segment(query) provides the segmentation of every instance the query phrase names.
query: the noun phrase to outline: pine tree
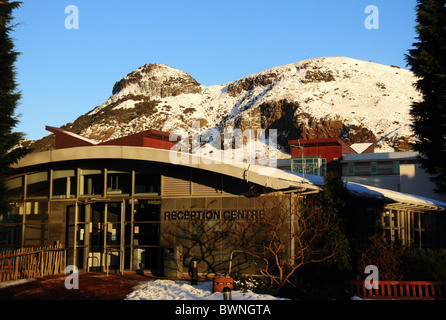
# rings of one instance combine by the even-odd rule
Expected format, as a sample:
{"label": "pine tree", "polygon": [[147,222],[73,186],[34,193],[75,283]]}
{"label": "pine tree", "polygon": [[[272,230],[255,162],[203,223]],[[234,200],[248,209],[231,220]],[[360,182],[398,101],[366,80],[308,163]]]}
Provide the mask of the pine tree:
{"label": "pine tree", "polygon": [[411,109],[411,115],[413,119],[412,127],[417,138],[414,149],[420,153],[421,166],[430,174],[437,187],[436,191],[441,194],[446,194],[446,6],[446,0],[418,0],[417,11],[417,24],[416,28],[418,41],[413,44],[414,48],[406,56],[406,60],[411,69],[419,79],[416,84],[417,89],[422,93],[422,101],[413,103]]}
{"label": "pine tree", "polygon": [[23,137],[23,133],[13,132],[13,128],[17,125],[18,121],[15,110],[21,97],[20,93],[17,89],[17,85],[15,77],[15,69],[14,64],[16,61],[18,54],[14,49],[14,44],[10,35],[13,27],[12,22],[12,18],[13,10],[20,6],[19,2],[1,1],[0,2],[0,213],[4,212],[7,206],[5,181],[3,179],[5,174],[10,170],[11,165],[28,152],[27,148],[17,147],[20,141]]}

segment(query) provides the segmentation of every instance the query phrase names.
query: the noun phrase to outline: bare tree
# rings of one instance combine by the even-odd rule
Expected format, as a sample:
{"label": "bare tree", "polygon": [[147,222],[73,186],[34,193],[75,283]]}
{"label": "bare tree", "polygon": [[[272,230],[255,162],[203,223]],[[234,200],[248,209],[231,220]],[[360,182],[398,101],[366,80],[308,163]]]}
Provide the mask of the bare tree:
{"label": "bare tree", "polygon": [[[183,267],[188,267],[191,259],[196,258],[199,262],[200,272],[216,274],[223,273],[228,273],[229,268],[229,259],[231,248],[228,244],[227,237],[226,225],[223,221],[213,219],[209,220],[205,219],[191,219],[186,221],[172,221],[169,225],[163,232],[163,240],[166,245],[179,245],[182,247]],[[242,258],[239,258],[231,265],[235,268],[243,269],[246,261]]]}
{"label": "bare tree", "polygon": [[255,261],[261,273],[269,277],[279,286],[283,286],[298,269],[304,265],[311,263],[321,262],[334,256],[341,239],[331,239],[331,232],[336,227],[337,217],[326,210],[316,195],[286,194],[278,192],[269,192],[257,197],[259,215],[254,219],[227,223],[228,237],[231,241],[233,246],[244,253]]}

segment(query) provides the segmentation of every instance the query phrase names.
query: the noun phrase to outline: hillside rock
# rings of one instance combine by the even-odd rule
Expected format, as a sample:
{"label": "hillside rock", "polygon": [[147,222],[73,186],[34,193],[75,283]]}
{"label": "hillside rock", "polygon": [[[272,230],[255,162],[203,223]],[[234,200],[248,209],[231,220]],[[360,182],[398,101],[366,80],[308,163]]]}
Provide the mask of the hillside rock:
{"label": "hillside rock", "polygon": [[[226,129],[278,129],[278,144],[286,149],[288,140],[339,137],[348,143],[363,142],[378,142],[376,151],[409,150],[414,138],[410,126],[411,120],[409,112],[411,104],[421,98],[413,85],[417,80],[410,71],[394,67],[342,57],[327,57],[307,60],[273,68],[224,84],[206,87],[200,84],[187,73],[162,64],[146,64],[115,83],[110,98],[102,104],[63,127],[93,140],[103,141],[149,129],[156,129],[169,132],[181,128],[189,130],[193,123],[198,121],[202,132],[214,128],[222,132]],[[37,149],[51,148],[50,138],[46,137],[34,143]]]}
{"label": "hillside rock", "polygon": [[122,79],[114,84],[112,92],[113,95],[125,94],[138,95],[143,95],[147,97],[160,98],[172,96],[176,96],[182,94],[197,93],[201,93],[201,86],[196,80],[186,73],[163,64],[147,64],[132,72]]}

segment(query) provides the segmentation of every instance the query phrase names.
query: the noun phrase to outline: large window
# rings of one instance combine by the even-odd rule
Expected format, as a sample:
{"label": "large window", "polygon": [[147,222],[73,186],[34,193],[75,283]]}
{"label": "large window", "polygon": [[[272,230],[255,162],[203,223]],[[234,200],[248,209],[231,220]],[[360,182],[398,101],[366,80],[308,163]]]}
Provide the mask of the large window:
{"label": "large window", "polygon": [[0,212],[0,248],[3,247],[10,248],[16,245],[20,244],[21,240],[22,228],[23,215],[24,209],[24,202],[11,204],[9,211],[4,212]]}
{"label": "large window", "polygon": [[308,174],[312,175],[323,176],[325,175],[327,170],[327,166],[326,159],[324,158],[305,158],[301,159],[295,158],[297,159],[292,159],[292,171],[295,172]]}
{"label": "large window", "polygon": [[158,201],[140,200],[135,204],[134,209],[134,245],[159,245],[160,220],[160,207]]}
{"label": "large window", "polygon": [[24,246],[41,246],[47,244],[48,238],[48,228],[49,206],[49,202],[43,202],[34,201],[30,202],[25,202],[25,212],[26,214],[25,219]]}
{"label": "large window", "polygon": [[[111,201],[104,207],[108,209],[107,223],[97,233],[103,245],[115,249],[121,246],[120,240],[124,235],[120,233],[125,229],[125,245],[129,254],[134,247],[146,254],[140,259],[154,259],[160,253],[160,204],[159,200],[162,168],[160,164],[112,160],[102,161],[62,163],[51,168],[44,168],[14,176],[6,181],[7,195],[11,205],[11,211],[0,212],[0,246],[9,247],[27,245],[48,245],[56,238],[64,237],[58,225],[66,222],[65,243],[70,252],[72,259],[77,257],[76,265],[85,265],[81,260],[85,258],[90,245],[90,236],[95,229],[91,228],[98,225],[88,218],[90,213],[89,208],[103,208],[93,203],[102,203],[103,198]],[[124,200],[132,204],[126,211],[121,208]],[[121,223],[121,216],[125,211],[125,216]],[[75,247],[80,251],[73,255]],[[135,202],[129,201],[131,197],[135,197]],[[120,224],[125,221],[124,227]],[[74,205],[76,199],[78,204]]]}
{"label": "large window", "polygon": [[107,195],[110,196],[116,195],[120,196],[125,195],[130,195],[132,190],[132,176],[131,172],[127,171],[111,170],[107,170]]}
{"label": "large window", "polygon": [[75,198],[77,191],[77,177],[75,169],[68,169],[64,170],[53,170],[53,179],[52,196],[55,198]]}
{"label": "large window", "polygon": [[125,220],[133,218],[133,222],[126,223],[126,244],[131,244],[133,258],[132,262],[133,270],[141,270],[145,268],[147,269],[156,270],[160,267],[161,250],[159,246],[160,242],[160,201],[155,199],[151,200],[139,200],[134,204],[133,217],[129,214]]}
{"label": "large window", "polygon": [[383,225],[385,234],[387,239],[393,242],[399,243],[403,245],[407,245],[407,214],[405,211],[393,210],[385,210],[383,214]]}
{"label": "large window", "polygon": [[137,172],[139,171],[135,172],[135,194],[160,195],[160,175],[157,175],[149,173],[143,172]]}
{"label": "large window", "polygon": [[80,169],[80,195],[104,195],[104,179],[103,170],[99,169]]}
{"label": "large window", "polygon": [[431,233],[432,226],[435,220],[433,215],[420,212],[414,212],[406,210],[388,209],[384,211],[382,218],[382,225],[387,239],[393,242],[406,246],[424,247],[433,245],[432,232]]}
{"label": "large window", "polygon": [[412,240],[413,245],[417,247],[423,247],[432,245],[432,228],[435,222],[434,215],[418,212],[413,212],[411,217],[413,228],[411,232]]}
{"label": "large window", "polygon": [[27,175],[27,198],[48,198],[49,196],[50,184],[49,173],[47,170],[42,172],[38,172]]}
{"label": "large window", "polygon": [[8,192],[7,194],[10,200],[18,200],[23,199],[24,195],[24,176],[20,176],[8,180],[6,181],[6,185]]}

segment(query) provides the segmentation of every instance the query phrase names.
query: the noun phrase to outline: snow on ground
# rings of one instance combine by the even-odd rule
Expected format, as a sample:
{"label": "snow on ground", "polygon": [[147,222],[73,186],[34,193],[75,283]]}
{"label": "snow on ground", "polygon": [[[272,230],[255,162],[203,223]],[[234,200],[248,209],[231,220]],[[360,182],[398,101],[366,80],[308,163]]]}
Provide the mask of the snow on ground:
{"label": "snow on ground", "polygon": [[[223,294],[219,292],[212,293],[212,289],[213,285],[211,281],[205,282],[199,282],[197,285],[193,286],[189,282],[183,281],[161,280],[155,280],[143,284],[139,286],[132,292],[127,295],[126,300],[223,300]],[[239,290],[233,290],[231,294],[232,300],[287,300],[289,299],[275,297],[270,295],[253,293],[252,291],[248,291],[244,292]]]}

